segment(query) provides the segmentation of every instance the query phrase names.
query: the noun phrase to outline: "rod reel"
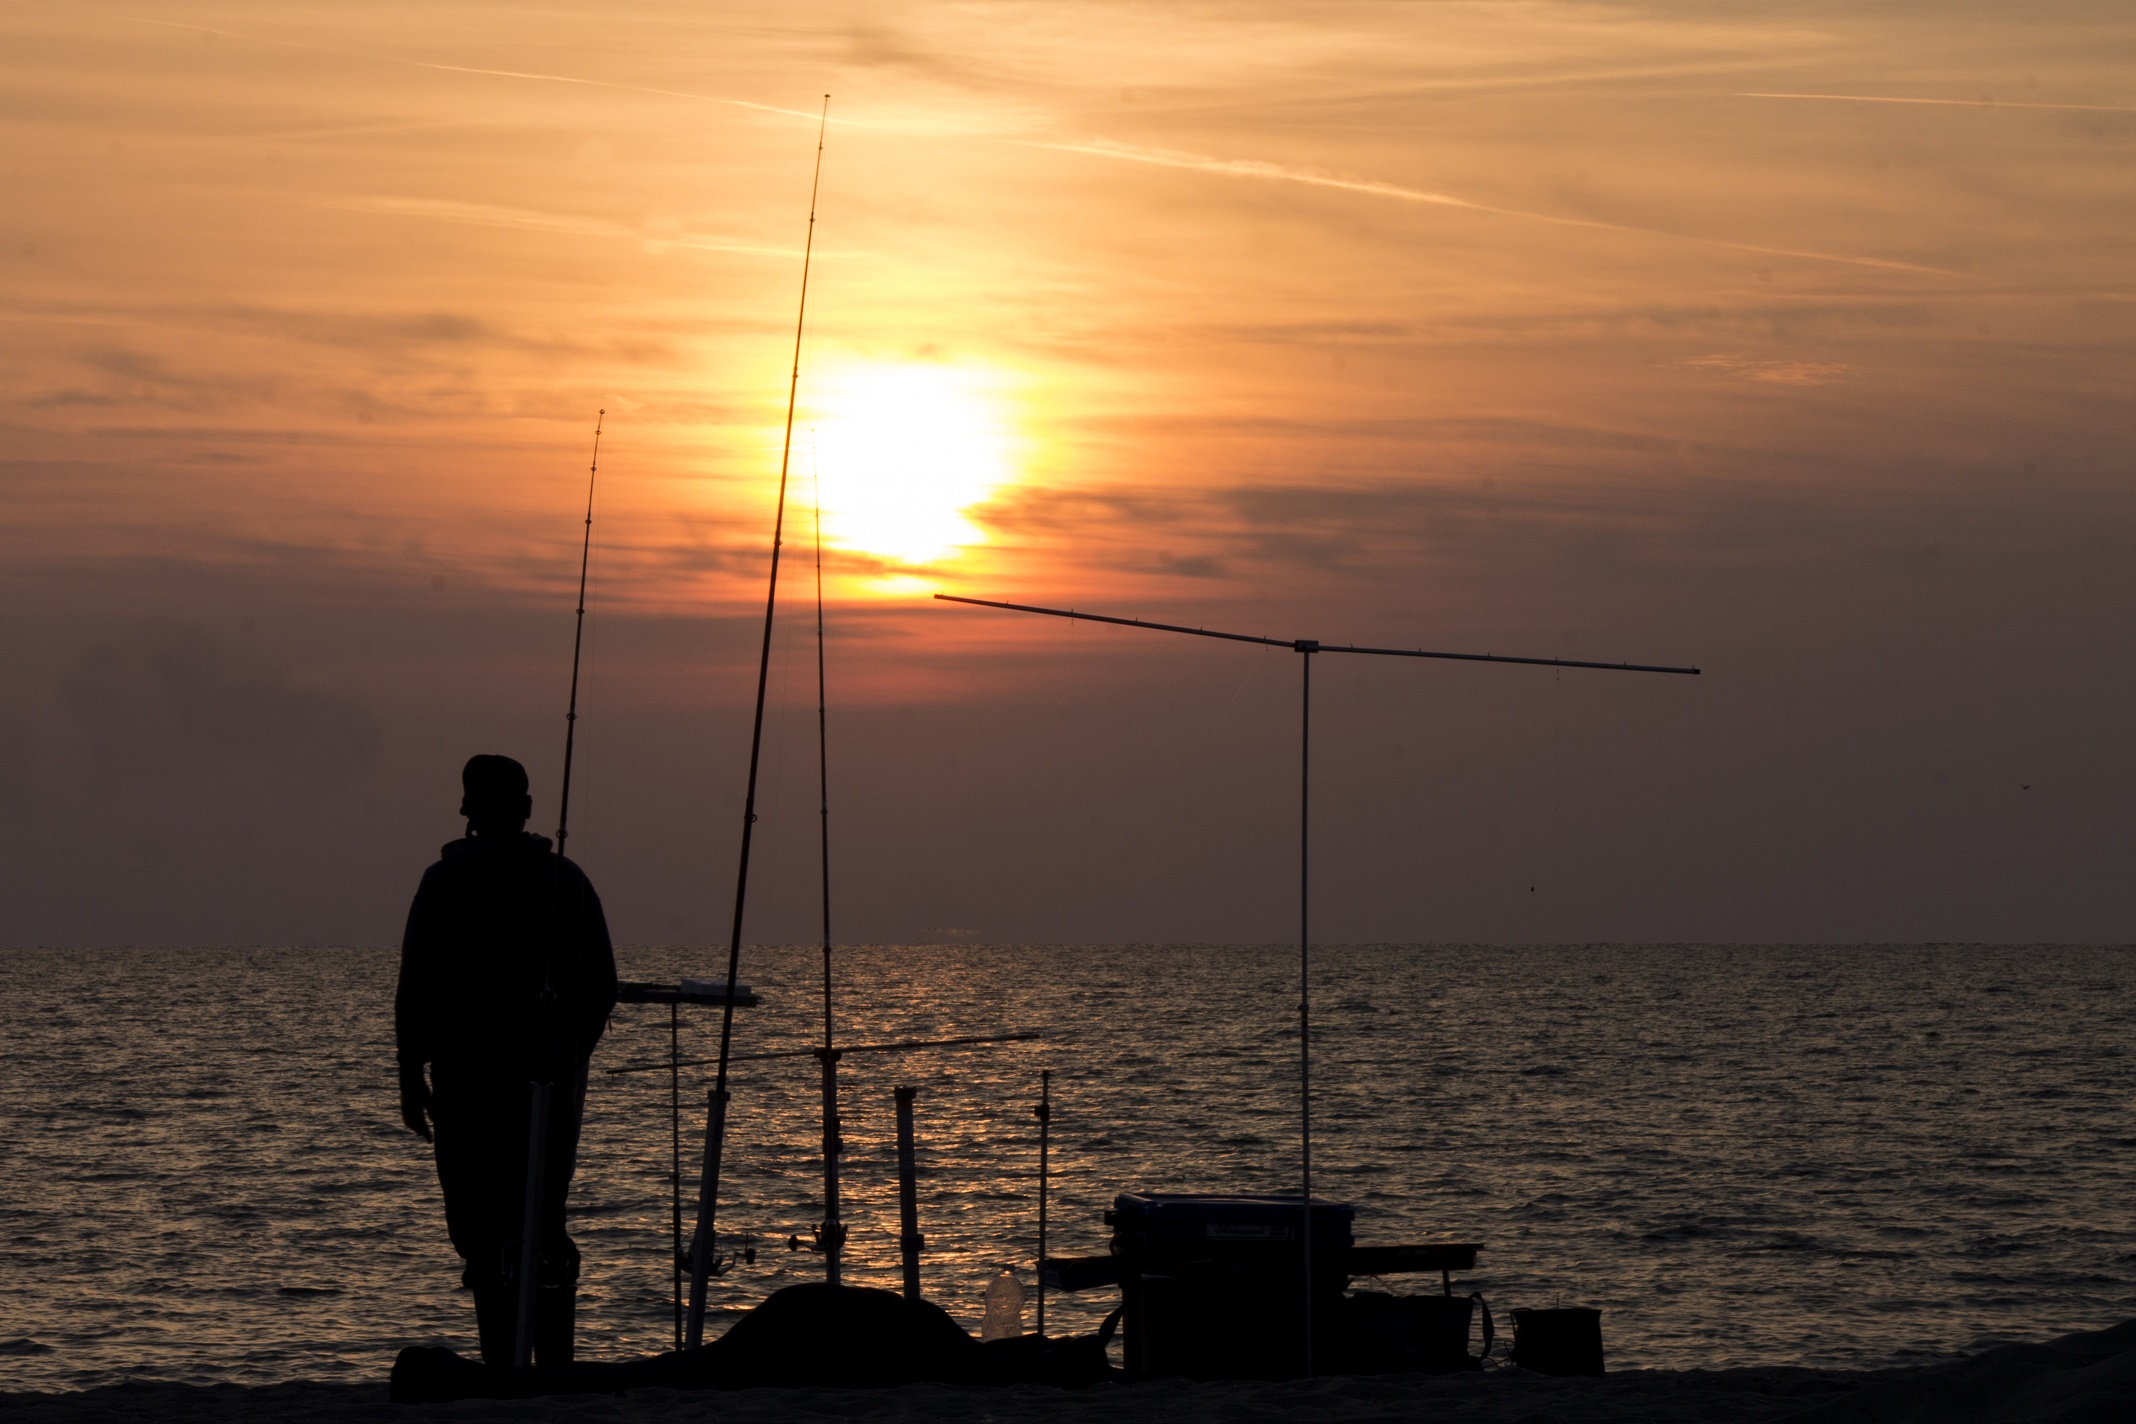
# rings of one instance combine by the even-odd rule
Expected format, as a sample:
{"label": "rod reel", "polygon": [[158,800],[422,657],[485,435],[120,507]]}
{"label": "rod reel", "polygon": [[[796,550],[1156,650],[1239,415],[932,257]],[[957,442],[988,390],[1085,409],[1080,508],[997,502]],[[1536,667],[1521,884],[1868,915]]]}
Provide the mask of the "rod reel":
{"label": "rod reel", "polygon": [[850,1233],[845,1223],[825,1221],[811,1227],[806,1238],[798,1234],[788,1235],[787,1246],[789,1252],[809,1252],[823,1254],[844,1250]]}
{"label": "rod reel", "polygon": [[[754,1265],[756,1261],[758,1236],[753,1231],[729,1240],[738,1239],[740,1244],[729,1250],[721,1251],[716,1246],[712,1253],[707,1274],[709,1278],[717,1279],[723,1277],[740,1265]],[[677,1264],[685,1273],[691,1268],[692,1258],[687,1249],[676,1253]]]}

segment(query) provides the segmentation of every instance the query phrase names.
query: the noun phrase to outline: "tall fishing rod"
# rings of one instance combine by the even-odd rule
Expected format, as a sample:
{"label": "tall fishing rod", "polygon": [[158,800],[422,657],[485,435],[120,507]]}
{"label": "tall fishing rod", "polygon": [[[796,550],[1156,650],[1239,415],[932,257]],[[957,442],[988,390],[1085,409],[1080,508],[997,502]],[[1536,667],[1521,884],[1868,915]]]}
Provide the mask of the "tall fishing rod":
{"label": "tall fishing rod", "polygon": [[[536,1053],[547,1056],[547,1040],[555,1033],[555,937],[561,933],[570,791],[575,747],[576,704],[579,691],[598,455],[606,408],[598,410],[583,523],[581,567],[575,611],[575,625],[551,896],[551,933],[543,961],[543,980],[536,1012]],[[514,1348],[514,1364],[525,1368],[533,1363],[540,1223],[546,1196],[547,1150],[554,1085],[546,1079],[555,1064],[543,1063],[530,1083],[527,1168],[523,1198],[518,1273]]]}
{"label": "tall fishing rod", "polygon": [[832,962],[830,836],[828,795],[827,700],[820,461],[812,459],[817,687],[818,693],[819,805],[821,892],[823,1042],[821,1050],[823,1113],[824,1220],[818,1234],[826,1265],[826,1282],[834,1286],[841,1283],[842,1252],[847,1234],[840,1216],[840,1160],[843,1148],[838,1104],[837,1067],[840,1056],[834,1042]]}
{"label": "tall fishing rod", "polygon": [[572,667],[566,719],[567,728],[562,767],[555,852],[561,860],[565,852],[575,743],[576,706],[579,688],[590,557],[590,549],[599,448],[605,417],[605,408],[597,414],[583,525],[581,566],[576,607]]}
{"label": "tall fishing rod", "polygon": [[690,1297],[685,1339],[687,1349],[701,1345],[707,1292],[716,1246],[716,1208],[736,992],[752,844],[762,739],[784,517],[816,213],[829,98],[824,95],[813,172],[777,496],[754,713],[717,1071],[711,1094],[704,1181],[701,1188],[699,1218],[692,1254]]}
{"label": "tall fishing rod", "polygon": [[1311,672],[1314,655],[1343,653],[1621,671],[1698,675],[1698,668],[1327,644],[1315,639],[1280,639],[1044,607],[936,594],[940,601],[1291,649],[1301,656],[1301,710],[1299,754],[1299,984],[1298,988],[1301,1218],[1300,1235],[1304,1288],[1302,1327],[1304,1372],[1309,1378],[1314,1372],[1313,1182],[1311,1100],[1310,808]]}
{"label": "tall fishing rod", "polygon": [[823,1046],[827,1052],[834,1046],[831,916],[827,738],[827,694],[820,473],[820,462],[812,460],[812,492],[814,545],[816,660],[818,701],[819,799],[821,890]]}

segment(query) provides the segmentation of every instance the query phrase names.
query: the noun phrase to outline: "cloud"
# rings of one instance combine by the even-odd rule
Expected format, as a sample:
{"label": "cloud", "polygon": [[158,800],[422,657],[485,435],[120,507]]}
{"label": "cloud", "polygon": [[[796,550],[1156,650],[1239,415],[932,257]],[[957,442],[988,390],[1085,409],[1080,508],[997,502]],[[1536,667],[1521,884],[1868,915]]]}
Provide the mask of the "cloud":
{"label": "cloud", "polygon": [[1446,194],[1331,171],[1292,167],[1255,159],[1223,159],[1182,151],[1125,145],[1106,140],[1093,140],[1081,143],[1028,143],[1033,147],[1163,167],[1320,187],[1423,205],[1442,206],[1525,221],[1628,234],[1764,255],[1977,281],[1977,275],[1891,259],[1766,246],[1602,221],[1499,207]]}
{"label": "cloud", "polygon": [[1686,360],[1683,364],[1689,367],[1724,371],[1758,382],[1792,385],[1815,385],[1828,383],[1849,373],[1853,368],[1846,363],[1772,360],[1764,360],[1738,355],[1714,354]]}
{"label": "cloud", "polygon": [[1965,99],[1816,93],[1766,92],[1743,92],[1735,96],[1741,98],[1959,107],[1973,109],[2001,108],[2112,113],[2136,113],[2136,107],[2124,106],[1998,100],[1985,94],[1976,99]]}
{"label": "cloud", "polygon": [[575,76],[459,65],[381,55],[342,46],[330,46],[256,36],[201,25],[131,16],[138,23],[226,38],[254,44],[338,55],[376,63],[438,72],[504,78],[641,93],[812,120],[818,116],[812,112],[732,98]]}
{"label": "cloud", "polygon": [[690,235],[675,221],[651,220],[642,229],[606,221],[504,206],[445,200],[384,195],[345,197],[325,200],[319,205],[340,210],[410,217],[481,227],[531,231],[570,236],[642,242],[650,252],[674,248],[795,259],[802,255],[796,250],[712,240]]}
{"label": "cloud", "polygon": [[190,774],[218,775],[246,770],[289,785],[321,788],[344,784],[374,761],[381,743],[378,720],[367,704],[357,699],[300,685],[285,670],[265,661],[227,653],[204,629],[185,623],[151,620],[118,640],[92,647],[80,657],[61,687],[63,701],[99,768],[109,777],[158,784]]}

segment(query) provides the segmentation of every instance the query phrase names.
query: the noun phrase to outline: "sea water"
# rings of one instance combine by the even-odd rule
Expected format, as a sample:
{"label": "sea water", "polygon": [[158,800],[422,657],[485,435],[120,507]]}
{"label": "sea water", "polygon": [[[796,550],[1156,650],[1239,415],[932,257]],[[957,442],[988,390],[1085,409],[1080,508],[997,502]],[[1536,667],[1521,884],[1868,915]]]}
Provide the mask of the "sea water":
{"label": "sea water", "polygon": [[[1505,1309],[1564,1303],[1601,1307],[1611,1366],[1867,1365],[2104,1325],[2136,1314],[2136,1061],[2128,1044],[2136,952],[2100,947],[1390,947],[1325,947],[1314,954],[1313,1078],[1316,1189],[1355,1205],[1360,1242],[1482,1241],[1480,1266],[1456,1282]],[[0,1061],[0,1342],[0,1389],[76,1388],[117,1381],[379,1380],[403,1344],[473,1348],[473,1313],[446,1238],[428,1149],[399,1125],[391,1047],[392,951],[375,948],[0,953],[7,1026]],[[1297,951],[1269,946],[963,946],[841,950],[837,1031],[850,1044],[1035,1031],[1037,1040],[847,1057],[841,1066],[849,1281],[895,1288],[898,1273],[893,1086],[916,1084],[925,1290],[975,1331],[987,1286],[1005,1264],[1035,1288],[1038,1073],[1053,1070],[1051,1252],[1102,1253],[1102,1214],[1118,1191],[1296,1192],[1299,1172]],[[612,1075],[601,1070],[666,1059],[669,1010],[621,1005],[595,1063],[571,1219],[584,1256],[578,1338],[588,1359],[657,1352],[672,1344],[670,1083],[666,1071]],[[712,1287],[713,1333],[776,1288],[822,1277],[821,1257],[786,1245],[821,1218],[818,1067],[804,1056],[736,1064],[720,1218],[727,1245],[756,1252]],[[820,1025],[816,950],[749,950],[742,971],[764,1002],[737,1011],[737,1054],[810,1046]],[[722,972],[724,955],[700,947],[621,951],[625,978]],[[1047,1299],[1049,1331],[1090,1330],[1118,1299],[1109,1288]],[[693,1199],[709,1068],[683,1072],[685,1186]],[[715,1050],[718,1010],[681,1010],[684,1055]]]}

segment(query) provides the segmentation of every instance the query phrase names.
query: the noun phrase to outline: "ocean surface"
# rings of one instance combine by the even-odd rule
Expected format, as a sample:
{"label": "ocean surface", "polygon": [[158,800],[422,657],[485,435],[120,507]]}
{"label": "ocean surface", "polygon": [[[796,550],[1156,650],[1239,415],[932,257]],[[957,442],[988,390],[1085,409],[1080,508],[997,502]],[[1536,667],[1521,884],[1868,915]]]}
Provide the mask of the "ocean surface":
{"label": "ocean surface", "polygon": [[[2011,1339],[2038,1339],[2136,1316],[2136,1060],[2129,1045],[2136,951],[2093,947],[1362,947],[1316,950],[1316,1155],[1320,1193],[1355,1204],[1360,1241],[1482,1240],[1481,1267],[1461,1282],[1504,1309],[1561,1303],[1600,1306],[1611,1366],[1888,1365]],[[403,1344],[473,1345],[473,1315],[446,1239],[428,1150],[398,1125],[390,1046],[391,951],[248,949],[0,953],[0,1343],[0,1390],[78,1388],[119,1381],[379,1380]],[[926,1290],[976,1330],[984,1287],[1003,1263],[1033,1279],[1038,1072],[1054,1070],[1053,1252],[1102,1252],[1101,1213],[1119,1190],[1296,1190],[1295,950],[1239,946],[868,947],[840,952],[841,1036],[851,1043],[1033,1030],[1040,1041],[849,1057],[843,1067],[851,1279],[897,1283],[892,1086],[917,1084]],[[582,1251],[581,1356],[653,1353],[671,1342],[668,1075],[600,1070],[665,1057],[668,1010],[623,1005],[596,1062],[572,1214]],[[714,1285],[721,1322],[822,1265],[784,1242],[820,1218],[816,1066],[807,1058],[738,1064],[721,1225],[756,1237],[757,1258]],[[808,1045],[818,1009],[815,950],[749,952],[743,975],[765,1001],[738,1013],[738,1054]],[[709,949],[632,949],[619,954],[626,978],[715,972],[722,957]],[[1107,1289],[1048,1301],[1049,1330],[1090,1329],[1118,1297]],[[709,1069],[690,1069],[682,1087],[694,1162]],[[686,1008],[684,1052],[712,1051],[717,1011]]]}

